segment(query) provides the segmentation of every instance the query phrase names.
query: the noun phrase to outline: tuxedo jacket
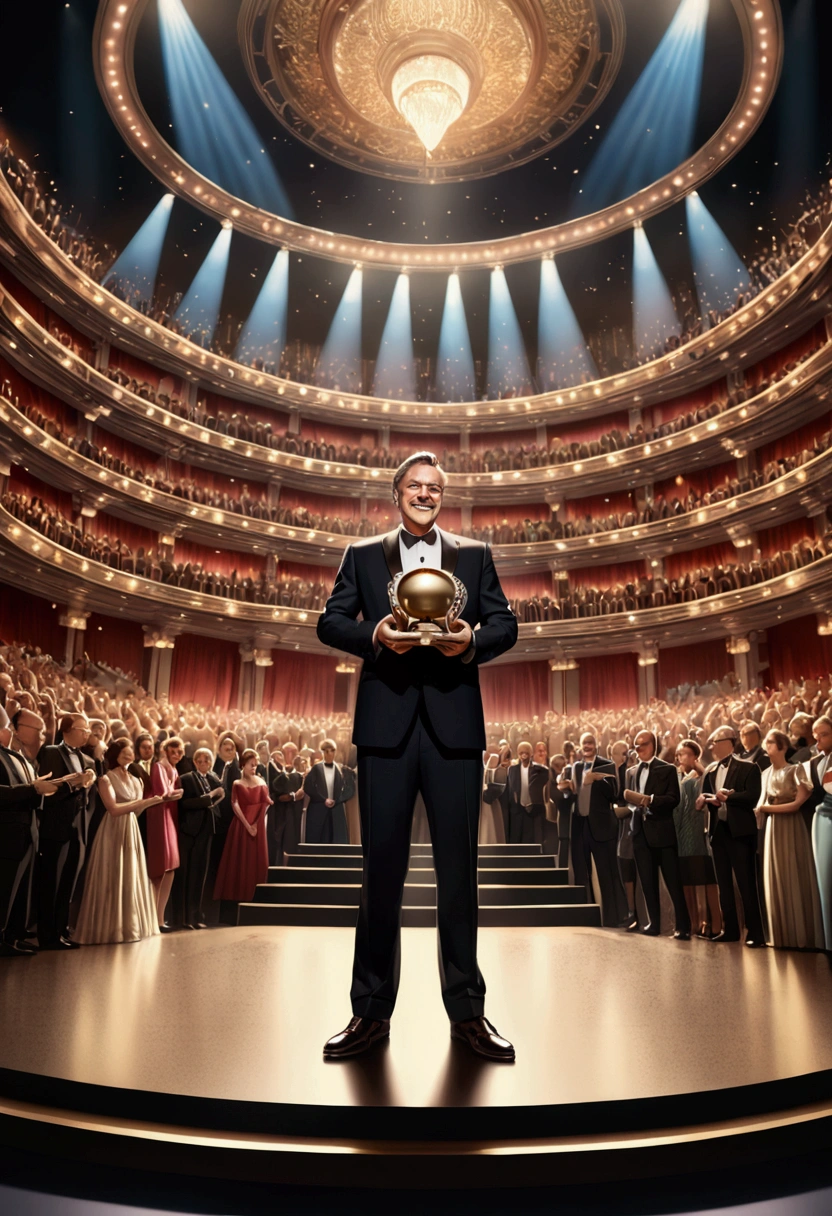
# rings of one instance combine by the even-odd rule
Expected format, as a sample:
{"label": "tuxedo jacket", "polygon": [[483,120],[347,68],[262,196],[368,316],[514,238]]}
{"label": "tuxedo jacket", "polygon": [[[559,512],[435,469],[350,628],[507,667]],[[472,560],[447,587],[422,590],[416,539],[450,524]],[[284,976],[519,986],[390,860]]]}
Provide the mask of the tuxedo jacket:
{"label": "tuxedo jacket", "polygon": [[[826,791],[823,784],[819,778],[819,766],[823,756],[820,754],[811,758],[808,765],[809,773],[813,786],[813,797],[808,800],[811,804],[813,810],[825,798]],[[828,768],[832,771],[832,761],[830,761]]]}
{"label": "tuxedo jacket", "polygon": [[[599,842],[616,840],[618,836],[618,821],[612,808],[616,798],[615,767],[612,762],[596,758],[591,768],[594,773],[603,773],[606,779],[599,782],[593,782],[590,787],[589,826],[592,837]],[[579,808],[579,799],[584,773],[590,766],[583,760],[573,763],[571,775],[576,785],[576,791],[572,804],[572,819],[581,818]]]}
{"label": "tuxedo jacket", "polygon": [[[184,793],[178,804],[178,830],[188,836],[196,836],[206,825],[206,821],[210,820],[211,833],[216,832],[216,825],[220,815],[220,800],[214,801],[209,794],[204,793],[199,774],[195,770],[180,776],[180,783]],[[222,788],[222,781],[210,770],[204,776],[211,790]]]}
{"label": "tuxedo jacket", "polygon": [[[531,805],[536,808],[545,806],[546,792],[549,776],[549,768],[532,761],[529,766],[529,797]],[[510,766],[507,773],[507,792],[510,805],[521,807],[521,764],[517,763]]]}
{"label": "tuxedo jacket", "polygon": [[[42,800],[33,785],[21,782],[12,756],[17,757],[18,753],[0,746],[0,857],[20,861],[25,855],[33,841],[33,812],[39,808]],[[29,760],[29,767],[35,768]]]}
{"label": "tuxedo jacket", "polygon": [[766,770],[771,766],[771,761],[761,743],[755,748],[739,753],[739,758],[753,763],[757,765],[761,772]]}
{"label": "tuxedo jacket", "polygon": [[[727,801],[727,825],[732,837],[756,835],[757,827],[755,811],[761,792],[761,773],[756,764],[731,756],[725,776],[725,789],[734,789],[734,793]],[[702,783],[702,794],[716,793],[714,785],[720,762],[714,761],[706,768]],[[707,803],[709,816],[708,833],[712,837],[719,821],[718,808]]]}
{"label": "tuxedo jacket", "polygon": [[[61,843],[69,841],[74,835],[73,822],[78,814],[84,811],[88,801],[89,791],[82,788],[75,789],[63,784],[55,794],[44,800],[40,815],[40,839]],[[41,749],[38,758],[39,772],[44,775],[49,774],[56,778],[64,776],[76,771],[69,758],[69,748],[62,742],[56,745],[48,745]],[[95,760],[79,752],[82,769],[96,773]]]}
{"label": "tuxedo jacket", "polygon": [[[653,848],[672,848],[678,845],[673,814],[680,801],[680,791],[677,771],[673,765],[655,757],[651,762],[643,792],[652,796],[652,803],[646,807],[634,807],[630,823],[630,833],[635,836],[642,830],[647,843]],[[638,790],[638,763],[627,770],[624,789],[629,790]]]}
{"label": "tuxedo jacket", "polygon": [[[303,780],[303,790],[310,800],[310,804],[324,804],[328,797],[324,767],[324,761],[319,761],[312,765]],[[345,779],[340,765],[335,761],[334,768],[333,797],[336,804],[345,802]]]}
{"label": "tuxedo jacket", "polygon": [[401,570],[398,528],[382,538],[369,538],[348,546],[328,602],[317,624],[317,635],[324,645],[355,655],[363,660],[354,719],[353,741],[360,747],[395,748],[404,738],[423,698],[426,714],[440,742],[449,748],[484,751],[486,739],[477,667],[497,657],[516,644],[518,623],[500,586],[488,545],[440,531],[442,569],[458,577],[467,589],[468,600],[461,617],[475,630],[473,653],[465,663],[461,656],[449,657],[430,647],[416,646],[401,656],[382,645],[377,655],[372,640],[377,623],[390,614],[388,584]]}
{"label": "tuxedo jacket", "polygon": [[[282,795],[294,793],[302,787],[304,779],[302,774],[293,769],[289,770],[285,768],[276,775],[273,784],[270,782],[270,792],[275,801]],[[280,804],[284,806],[291,806],[292,802]]]}

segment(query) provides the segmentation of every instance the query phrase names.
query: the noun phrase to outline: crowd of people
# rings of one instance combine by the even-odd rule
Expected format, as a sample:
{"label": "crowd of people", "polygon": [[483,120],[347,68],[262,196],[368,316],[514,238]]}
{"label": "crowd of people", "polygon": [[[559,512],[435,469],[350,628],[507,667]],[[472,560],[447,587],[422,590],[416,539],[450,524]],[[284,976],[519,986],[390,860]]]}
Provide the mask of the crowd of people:
{"label": "crowd of people", "polygon": [[[0,956],[23,957],[44,949],[68,950],[100,942],[133,941],[157,933],[237,921],[237,904],[253,899],[257,885],[305,839],[313,844],[348,841],[346,805],[355,795],[356,756],[347,713],[305,720],[265,711],[244,713],[155,700],[126,674],[82,661],[69,671],[41,652],[11,644],[0,647]],[[744,921],[747,944],[832,950],[832,700],[829,677],[782,685],[777,690],[741,689],[732,673],[717,683],[668,690],[666,697],[628,710],[592,710],[487,724],[480,839],[482,843],[540,843],[586,887],[588,902],[600,902],[604,925],[657,936],[661,931],[660,872],[673,908],[676,939],[694,934],[718,942],[739,941]]]}
{"label": "crowd of people", "polygon": [[[341,383],[320,362],[320,350],[310,343],[290,343],[285,358],[276,359],[273,350],[236,349],[243,322],[229,315],[211,331],[184,317],[176,317],[182,295],[178,292],[166,301],[146,300],[134,284],[105,276],[115,260],[115,253],[106,245],[77,232],[52,193],[44,185],[36,171],[13,152],[7,139],[0,149],[0,168],[29,214],[48,236],[91,277],[102,280],[112,293],[162,325],[226,357],[235,357],[256,369],[311,383]],[[690,286],[678,286],[675,304],[678,326],[658,336],[635,338],[633,349],[608,366],[603,356],[596,354],[601,375],[615,374],[681,348],[704,331],[721,323],[785,273],[805,254],[827,224],[832,213],[832,193],[827,182],[814,197],[807,196],[801,214],[781,240],[773,236],[771,247],[760,252],[749,265],[748,281],[740,286],[735,299],[721,308],[707,307]],[[504,389],[501,397],[521,397],[533,392],[573,386],[571,372],[568,383],[552,384],[546,376],[536,385],[531,375],[524,382]],[[416,392],[420,399],[436,399],[430,361],[422,360],[415,367]],[[350,384],[341,384],[342,391],[372,392],[373,364],[365,360],[360,370],[353,370]]]}

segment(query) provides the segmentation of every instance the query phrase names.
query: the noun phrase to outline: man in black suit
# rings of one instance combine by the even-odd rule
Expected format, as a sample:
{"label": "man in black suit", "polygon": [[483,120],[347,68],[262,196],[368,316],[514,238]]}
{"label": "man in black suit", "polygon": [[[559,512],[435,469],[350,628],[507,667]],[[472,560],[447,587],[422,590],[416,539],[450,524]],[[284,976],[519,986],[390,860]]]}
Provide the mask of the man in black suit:
{"label": "man in black suit", "polygon": [[718,942],[740,941],[740,930],[734,890],[735,877],[742,901],[747,932],[746,945],[753,948],[766,946],[758,888],[756,860],[757,846],[757,826],[755,812],[761,789],[761,774],[757,765],[733,755],[736,738],[733,726],[721,726],[714,731],[707,742],[715,758],[705,771],[701,791],[695,807],[709,812],[708,833],[712,849],[724,926],[722,932],[711,940]]}
{"label": "man in black suit", "polygon": [[288,743],[283,748],[285,763],[280,773],[275,777],[272,795],[275,799],[275,804],[282,819],[282,831],[280,830],[281,818],[276,822],[280,835],[280,850],[275,864],[283,865],[283,856],[297,854],[301,836],[302,819],[304,795],[303,790],[304,775],[293,766],[298,756],[298,749],[294,744]]}
{"label": "man in black suit", "polygon": [[762,744],[762,736],[759,726],[752,719],[742,723],[740,730],[741,749],[739,753],[739,758],[755,763],[762,773],[771,766],[771,761]]}
{"label": "man in black suit", "polygon": [[312,765],[303,781],[303,791],[310,798],[306,813],[306,832],[305,839],[307,843],[326,843],[347,844],[348,836],[345,803],[345,783],[341,768],[335,761],[336,745],[332,739],[324,739],[321,744],[323,760]]}
{"label": "man in black suit", "polygon": [[195,769],[180,777],[183,794],[178,811],[178,835],[180,862],[174,881],[173,905],[181,915],[181,922],[185,928],[202,929],[207,927],[202,905],[210,858],[212,842],[220,812],[219,806],[226,794],[221,780],[212,770],[214,755],[208,748],[198,748],[192,758]]}
{"label": "man in black suit", "polygon": [[[488,545],[440,531],[435,525],[447,481],[435,455],[423,451],[407,459],[394,474],[393,494],[403,525],[382,538],[369,538],[348,547],[317,631],[323,644],[364,659],[354,719],[364,864],[351,993],[354,1016],[345,1031],[329,1040],[324,1049],[330,1059],[354,1055],[388,1035],[399,979],[401,902],[408,867],[413,810],[417,793],[422,793],[430,827],[437,883],[437,912],[442,990],[452,1034],[477,1053],[494,1059],[513,1060],[514,1049],[483,1016],[485,986],[477,964],[477,842],[485,731],[477,668],[514,646],[518,624],[501,589]],[[397,629],[389,608],[388,584],[398,573],[437,568],[456,575],[467,589],[467,603],[454,627],[456,638],[430,646],[415,645]]]}
{"label": "man in black suit", "polygon": [[622,885],[617,863],[618,822],[613,809],[616,796],[614,766],[597,755],[597,739],[590,733],[584,733],[579,741],[582,758],[575,761],[570,769],[565,769],[558,784],[559,789],[571,791],[573,798],[570,831],[570,847],[575,883],[586,887],[588,902],[594,902],[591,876],[594,859],[600,887],[603,924],[609,927],[623,927],[629,924],[626,894]]}
{"label": "man in black suit", "polygon": [[549,778],[548,765],[544,766],[532,760],[533,750],[530,743],[524,741],[517,746],[518,763],[508,769],[507,778],[509,843],[542,843],[545,818],[545,793]]}
{"label": "man in black suit", "polygon": [[641,930],[646,936],[660,935],[660,906],[659,873],[660,869],[673,903],[676,921],[674,937],[680,940],[690,940],[690,920],[678,863],[678,844],[673,814],[680,801],[679,781],[675,767],[657,757],[657,738],[652,732],[644,730],[635,735],[634,746],[638,756],[638,764],[627,770],[624,799],[633,809],[629,826],[633,844],[633,852],[648,913],[648,924]]}
{"label": "man in black suit", "polygon": [[284,753],[279,749],[274,749],[270,755],[266,771],[266,780],[273,803],[267,813],[267,830],[269,861],[270,866],[281,865],[283,860],[283,840],[286,823],[286,806],[278,800],[278,781],[284,770]]}
{"label": "man in black suit", "polygon": [[[813,815],[814,809],[823,799],[826,793],[823,782],[827,772],[832,771],[832,719],[825,715],[816,719],[813,724],[813,735],[819,753],[809,759],[808,767],[813,786],[813,797],[808,799],[806,805],[810,806]],[[808,826],[811,826],[811,814]]]}
{"label": "man in black suit", "polygon": [[0,957],[23,957],[33,955],[36,951],[25,942],[31,894],[33,862],[37,850],[38,830],[37,813],[45,796],[52,797],[60,786],[47,777],[37,777],[36,758],[45,738],[44,720],[31,710],[21,709],[12,716],[9,729],[1,732],[3,741],[0,745],[0,935]]}

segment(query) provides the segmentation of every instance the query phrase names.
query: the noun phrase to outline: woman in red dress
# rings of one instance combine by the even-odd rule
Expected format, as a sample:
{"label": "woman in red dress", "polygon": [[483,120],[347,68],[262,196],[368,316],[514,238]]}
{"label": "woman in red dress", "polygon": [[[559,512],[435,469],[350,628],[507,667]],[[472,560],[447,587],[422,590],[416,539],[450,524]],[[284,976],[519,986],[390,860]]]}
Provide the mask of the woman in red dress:
{"label": "woman in red dress", "polygon": [[179,866],[178,832],[178,801],[183,795],[176,766],[184,754],[184,744],[180,738],[169,738],[163,745],[159,762],[153,766],[151,773],[151,794],[162,796],[166,801],[147,809],[147,870],[154,891],[159,928],[163,932],[171,931],[164,918],[176,868]]}
{"label": "woman in red dress", "polygon": [[241,758],[242,777],[232,784],[231,798],[234,817],[230,825],[217,874],[213,899],[241,902],[253,900],[257,885],[266,881],[268,873],[268,846],[266,832],[266,810],[272,803],[266,783],[256,772],[258,757],[256,751],[250,748],[243,751]]}

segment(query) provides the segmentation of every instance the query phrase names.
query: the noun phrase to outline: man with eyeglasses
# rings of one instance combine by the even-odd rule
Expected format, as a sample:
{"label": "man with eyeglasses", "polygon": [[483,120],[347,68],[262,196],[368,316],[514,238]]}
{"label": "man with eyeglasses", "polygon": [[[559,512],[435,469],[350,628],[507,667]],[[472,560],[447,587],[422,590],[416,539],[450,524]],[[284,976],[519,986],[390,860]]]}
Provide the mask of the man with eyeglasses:
{"label": "man with eyeglasses", "polygon": [[[421,791],[427,812],[436,869],[440,972],[444,1004],[451,1023],[451,1035],[479,1055],[504,1062],[514,1060],[514,1049],[484,1017],[485,985],[477,964],[477,845],[485,731],[477,667],[510,649],[517,639],[517,621],[500,586],[488,545],[442,531],[436,526],[447,481],[434,453],[418,452],[402,463],[393,477],[393,500],[401,514],[401,526],[385,536],[358,542],[347,548],[331,595],[317,627],[322,643],[364,660],[354,719],[364,863],[351,992],[353,1017],[346,1029],[326,1042],[323,1054],[332,1060],[357,1055],[388,1036],[399,981],[401,905],[408,866],[414,802]],[[403,640],[389,611],[388,584],[399,572],[438,568],[457,576],[468,590],[467,604],[454,628],[456,638],[428,648]]]}

